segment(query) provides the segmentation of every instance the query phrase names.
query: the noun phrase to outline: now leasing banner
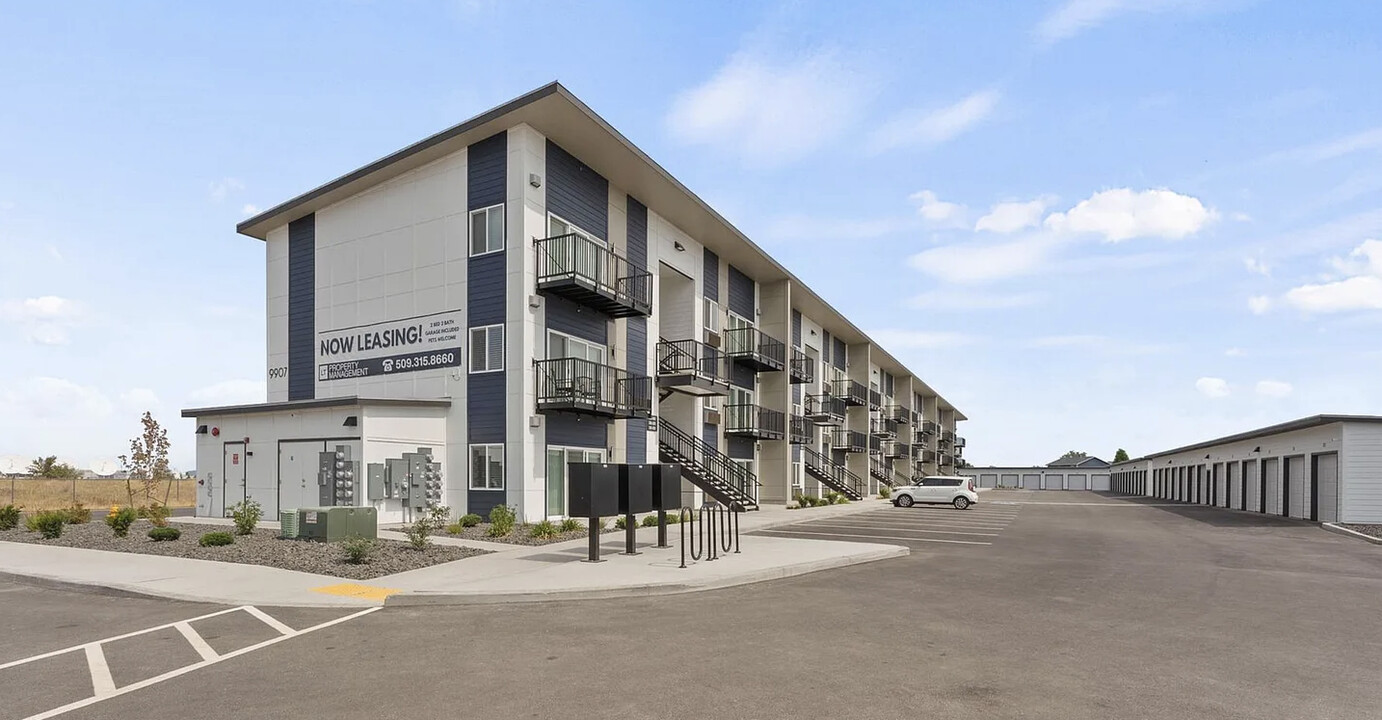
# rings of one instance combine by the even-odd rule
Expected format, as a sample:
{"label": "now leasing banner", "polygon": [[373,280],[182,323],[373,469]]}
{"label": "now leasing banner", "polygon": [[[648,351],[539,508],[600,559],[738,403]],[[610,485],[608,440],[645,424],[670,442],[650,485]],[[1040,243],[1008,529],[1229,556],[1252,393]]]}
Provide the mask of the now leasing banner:
{"label": "now leasing banner", "polygon": [[462,337],[464,330],[464,311],[448,311],[435,314],[321,332],[317,336],[318,381],[324,381],[360,378],[460,366],[463,360]]}

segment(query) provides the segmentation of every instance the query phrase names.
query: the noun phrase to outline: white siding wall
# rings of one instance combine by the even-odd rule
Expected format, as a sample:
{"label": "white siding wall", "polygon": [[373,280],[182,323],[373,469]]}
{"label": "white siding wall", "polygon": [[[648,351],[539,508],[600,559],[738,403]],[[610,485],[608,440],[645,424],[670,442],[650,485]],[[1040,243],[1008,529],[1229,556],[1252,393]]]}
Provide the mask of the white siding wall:
{"label": "white siding wall", "polygon": [[[360,491],[367,494],[367,463],[384,463],[386,459],[401,457],[403,453],[415,452],[420,447],[431,448],[435,462],[441,463],[443,469],[442,482],[443,503],[453,507],[453,515],[459,515],[454,498],[464,497],[466,481],[465,455],[448,456],[446,425],[447,407],[387,407],[369,406],[364,408],[361,420],[363,439]],[[411,519],[405,513],[402,500],[381,500],[371,504],[377,508],[379,523],[400,522]],[[363,505],[368,495],[362,494],[357,502]]]}
{"label": "white siding wall", "polygon": [[267,277],[266,286],[266,298],[267,402],[282,402],[288,400],[288,382],[287,378],[288,352],[287,328],[288,322],[288,229],[286,225],[269,231],[265,245]]}
{"label": "white siding wall", "polygon": [[1382,523],[1382,424],[1370,423],[1348,423],[1343,426],[1345,452],[1340,454],[1340,522],[1351,523]]}

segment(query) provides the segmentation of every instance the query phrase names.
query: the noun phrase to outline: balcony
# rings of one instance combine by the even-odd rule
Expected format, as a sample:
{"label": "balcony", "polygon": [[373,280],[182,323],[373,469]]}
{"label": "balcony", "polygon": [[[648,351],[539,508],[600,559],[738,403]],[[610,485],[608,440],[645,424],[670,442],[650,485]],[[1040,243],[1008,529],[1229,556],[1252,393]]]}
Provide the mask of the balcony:
{"label": "balcony", "polygon": [[887,405],[882,410],[882,417],[897,424],[907,424],[910,420],[913,414],[910,409],[900,405]]}
{"label": "balcony", "polygon": [[858,431],[842,430],[837,429],[832,436],[831,445],[834,450],[853,453],[866,452],[868,439],[866,434]]}
{"label": "balcony", "polygon": [[864,485],[860,478],[842,465],[836,463],[812,449],[805,446],[802,450],[803,464],[807,474],[835,490],[843,493],[852,500],[861,500],[864,493]]}
{"label": "balcony", "polygon": [[883,438],[875,434],[871,433],[868,437],[868,444],[870,453],[881,453],[882,448]]}
{"label": "balcony", "polygon": [[536,286],[539,291],[563,297],[616,318],[651,315],[652,276],[650,272],[633,267],[627,259],[584,235],[568,234],[535,241],[536,255]]}
{"label": "balcony", "polygon": [[925,433],[922,430],[918,429],[913,433],[913,445],[919,447],[930,448],[931,444],[931,436]]}
{"label": "balcony", "polygon": [[895,459],[908,457],[909,453],[909,446],[905,443],[893,441],[883,443],[883,448],[882,453],[885,458]]}
{"label": "balcony", "polygon": [[647,418],[652,412],[652,379],[646,376],[632,374],[625,370],[578,358],[563,358],[535,361],[536,385],[536,408],[538,412],[569,412],[611,418]]}
{"label": "balcony", "polygon": [[939,427],[937,423],[933,421],[922,421],[920,425],[920,432],[926,435],[934,435],[939,431]]}
{"label": "balcony", "polygon": [[845,408],[845,402],[841,399],[828,394],[806,396],[805,411],[806,418],[817,425],[834,426],[840,425],[844,422]]}
{"label": "balcony", "polygon": [[948,467],[953,465],[953,456],[943,452],[937,454],[936,462],[939,466]]}
{"label": "balcony", "polygon": [[813,426],[805,417],[794,414],[790,416],[789,433],[789,442],[792,444],[811,444]]}
{"label": "balcony", "polygon": [[953,443],[956,438],[956,434],[952,431],[947,431],[941,432],[941,439],[948,443]]}
{"label": "balcony", "polygon": [[725,358],[721,350],[694,340],[660,340],[657,344],[657,383],[659,387],[692,395],[708,396],[727,395],[729,391]]}
{"label": "balcony", "polygon": [[783,438],[785,433],[786,417],[784,413],[752,404],[725,405],[725,434],[735,436],[769,440],[778,440]]}
{"label": "balcony", "polygon": [[831,391],[833,395],[843,400],[847,406],[857,407],[868,405],[869,389],[860,382],[847,379],[835,380]]}
{"label": "balcony", "polygon": [[954,439],[954,446],[957,450],[966,447],[966,438],[957,435]]}
{"label": "balcony", "polygon": [[885,417],[874,420],[871,424],[871,434],[888,439],[892,439],[896,437],[898,432],[898,423]]}
{"label": "balcony", "polygon": [[810,383],[814,381],[815,373],[815,361],[799,349],[791,348],[790,352],[789,373],[789,379],[791,383],[796,384]]}
{"label": "balcony", "polygon": [[783,370],[786,362],[786,346],[783,342],[771,337],[752,327],[745,327],[724,330],[723,337],[725,354],[736,362],[751,368],[758,372]]}
{"label": "balcony", "polygon": [[935,463],[937,459],[937,455],[935,451],[929,450],[922,450],[918,456],[918,462],[925,463]]}

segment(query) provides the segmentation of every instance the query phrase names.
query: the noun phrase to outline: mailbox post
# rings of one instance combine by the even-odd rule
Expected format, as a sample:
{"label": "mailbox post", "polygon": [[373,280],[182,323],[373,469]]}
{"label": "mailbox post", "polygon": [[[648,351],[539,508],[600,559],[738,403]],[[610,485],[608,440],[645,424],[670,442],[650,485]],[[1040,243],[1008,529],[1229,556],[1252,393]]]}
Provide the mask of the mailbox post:
{"label": "mailbox post", "polygon": [[568,467],[569,492],[568,499],[568,515],[572,517],[584,517],[588,519],[589,542],[587,562],[602,562],[599,556],[599,534],[598,521],[600,517],[616,515],[620,510],[620,469],[617,465],[598,463],[570,463]]}
{"label": "mailbox post", "polygon": [[655,466],[642,464],[633,465],[623,464],[618,466],[618,494],[619,512],[625,517],[625,541],[626,547],[624,555],[637,555],[636,544],[636,535],[637,525],[634,514],[653,510],[653,479]]}

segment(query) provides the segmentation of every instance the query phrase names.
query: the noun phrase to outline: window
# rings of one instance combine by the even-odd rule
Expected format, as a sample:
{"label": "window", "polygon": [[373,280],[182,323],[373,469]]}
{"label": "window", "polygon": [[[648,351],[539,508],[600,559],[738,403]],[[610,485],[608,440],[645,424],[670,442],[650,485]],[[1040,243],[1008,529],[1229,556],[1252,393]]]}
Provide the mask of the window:
{"label": "window", "polygon": [[607,246],[606,241],[553,214],[549,214],[549,237],[556,237],[571,234],[581,236],[601,246]]}
{"label": "window", "polygon": [[498,251],[504,249],[504,204],[499,204],[491,207],[474,210],[470,212],[470,256],[476,256]]}
{"label": "window", "polygon": [[504,444],[477,444],[471,446],[470,488],[476,490],[503,490],[505,486],[504,467]]}
{"label": "window", "polygon": [[709,298],[703,298],[703,323],[706,331],[715,333],[719,333],[721,328],[721,313],[717,302]]}
{"label": "window", "polygon": [[558,332],[549,330],[547,354],[547,359],[576,358],[604,365],[607,350],[605,346]]}
{"label": "window", "polygon": [[736,386],[731,386],[729,394],[729,405],[752,405],[754,402],[754,396],[753,391],[744,389]]}
{"label": "window", "polygon": [[499,325],[470,328],[470,373],[477,373],[502,371],[504,367],[503,357],[504,351],[504,325]]}
{"label": "window", "polygon": [[597,463],[604,462],[604,451],[575,448],[547,447],[546,508],[548,517],[558,517],[566,515],[567,507],[566,501],[567,493],[567,467],[569,463]]}

